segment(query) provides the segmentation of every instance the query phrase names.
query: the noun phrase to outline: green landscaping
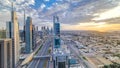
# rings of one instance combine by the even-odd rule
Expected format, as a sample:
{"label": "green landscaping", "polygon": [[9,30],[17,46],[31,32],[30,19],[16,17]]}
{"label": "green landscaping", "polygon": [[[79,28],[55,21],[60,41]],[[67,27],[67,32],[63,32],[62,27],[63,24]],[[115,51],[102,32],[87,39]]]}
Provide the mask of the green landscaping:
{"label": "green landscaping", "polygon": [[43,46],[42,44],[35,54],[37,54],[42,47]]}
{"label": "green landscaping", "polygon": [[120,58],[120,54],[114,54],[114,56],[116,56]]}
{"label": "green landscaping", "polygon": [[120,64],[116,63],[115,63],[108,65],[104,65],[104,67],[102,68],[120,68]]}
{"label": "green landscaping", "polygon": [[86,57],[83,56],[83,59],[87,60]]}

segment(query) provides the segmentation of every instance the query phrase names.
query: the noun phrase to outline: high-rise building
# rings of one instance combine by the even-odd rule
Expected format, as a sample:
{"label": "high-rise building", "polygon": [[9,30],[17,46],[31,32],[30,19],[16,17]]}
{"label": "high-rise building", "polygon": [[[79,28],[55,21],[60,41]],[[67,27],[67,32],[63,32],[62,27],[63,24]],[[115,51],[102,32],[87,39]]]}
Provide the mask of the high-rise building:
{"label": "high-rise building", "polygon": [[13,52],[12,54],[12,40],[10,39],[0,39],[0,68],[13,68],[13,67],[12,63],[13,65],[12,60],[13,62],[12,58],[13,60],[12,56]]}
{"label": "high-rise building", "polygon": [[51,34],[50,33],[49,27],[47,27],[46,30],[47,35]]}
{"label": "high-rise building", "polygon": [[35,25],[33,25],[32,28],[32,49],[35,49],[36,45],[35,47],[36,41],[36,34]]}
{"label": "high-rise building", "polygon": [[7,33],[6,34],[7,38],[11,38],[12,40],[12,49],[13,49],[12,51],[13,55],[12,53],[13,57],[12,55],[13,61],[13,68],[15,68],[19,60],[20,52],[19,38],[19,26],[17,18],[16,11],[14,10],[13,3],[12,5],[11,18],[11,22],[7,22],[6,25],[6,31]]}
{"label": "high-rise building", "polygon": [[60,25],[58,16],[54,16],[53,18],[54,26],[54,48],[60,48]]}
{"label": "high-rise building", "polygon": [[53,32],[53,28],[50,29],[50,34],[54,33]]}
{"label": "high-rise building", "polygon": [[44,26],[41,27],[42,35],[45,36],[47,35],[46,27]]}
{"label": "high-rise building", "polygon": [[38,26],[35,27],[36,35],[36,42],[38,38],[39,39],[40,39],[39,30],[38,31]]}
{"label": "high-rise building", "polygon": [[23,29],[20,34],[21,40],[23,42],[25,42],[25,25],[24,23]]}
{"label": "high-rise building", "polygon": [[23,40],[25,43],[25,28],[26,18],[25,9],[24,11],[24,22],[23,33]]}
{"label": "high-rise building", "polygon": [[53,31],[54,36],[54,40],[53,53],[53,68],[66,68],[67,66],[67,55],[61,47],[60,36],[60,25],[58,16],[54,16],[53,19],[54,26],[53,24],[54,28],[54,33]]}
{"label": "high-rise building", "polygon": [[12,38],[13,36],[13,24],[10,20],[9,22],[6,22],[6,37],[8,38]]}
{"label": "high-rise building", "polygon": [[13,57],[15,60],[14,59],[15,66],[15,68],[19,60],[20,52],[19,38],[19,27],[16,13],[13,9],[12,13],[12,17],[13,29],[13,50],[14,48],[13,52],[13,54],[14,52]]}
{"label": "high-rise building", "polygon": [[25,38],[26,46],[25,47],[26,53],[31,53],[32,51],[32,18],[31,17],[27,17],[25,29],[26,33],[25,31]]}

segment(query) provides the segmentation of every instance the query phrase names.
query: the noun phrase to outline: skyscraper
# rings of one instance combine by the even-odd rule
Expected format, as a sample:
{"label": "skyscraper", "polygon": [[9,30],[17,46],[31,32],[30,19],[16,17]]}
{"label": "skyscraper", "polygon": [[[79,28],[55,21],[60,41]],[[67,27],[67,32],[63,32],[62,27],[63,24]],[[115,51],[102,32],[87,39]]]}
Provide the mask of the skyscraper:
{"label": "skyscraper", "polygon": [[31,17],[27,17],[25,30],[26,31],[25,34],[25,38],[26,46],[25,47],[26,53],[28,53],[32,52],[32,18]]}
{"label": "skyscraper", "polygon": [[35,47],[36,41],[36,34],[35,25],[32,25],[32,49],[36,48]]}
{"label": "skyscraper", "polygon": [[13,9],[12,11],[12,16],[13,30],[13,43],[14,41],[13,46],[13,50],[14,48],[13,52],[14,54],[13,55],[15,56],[13,56],[15,60],[14,61],[16,67],[18,60],[19,62],[20,51],[19,38],[19,27],[16,13]]}
{"label": "skyscraper", "polygon": [[19,38],[19,27],[17,18],[16,11],[14,9],[13,4],[12,2],[12,6],[11,17],[11,22],[7,22],[6,24],[7,34],[6,32],[7,38],[11,38],[12,40],[12,47],[13,49],[12,51],[13,55],[12,53],[13,57],[12,55],[13,61],[13,68],[16,67],[17,64],[19,60],[20,52]]}
{"label": "skyscraper", "polygon": [[12,30],[13,26],[13,24],[10,20],[9,22],[6,22],[6,37],[8,38],[12,38],[13,34],[13,28]]}
{"label": "skyscraper", "polygon": [[12,60],[13,62],[12,58],[13,60],[12,56],[13,52],[12,54],[12,40],[10,39],[0,39],[0,68],[13,68],[13,67],[12,63],[13,65]]}
{"label": "skyscraper", "polygon": [[61,47],[60,36],[60,25],[58,16],[54,16],[53,19],[54,26],[53,24],[54,28],[54,34],[53,32],[54,36],[54,40],[53,53],[53,68],[66,68],[67,66],[66,67],[67,61],[67,55]]}
{"label": "skyscraper", "polygon": [[53,18],[54,26],[54,48],[60,48],[60,27],[59,20],[58,16],[54,16]]}
{"label": "skyscraper", "polygon": [[23,40],[25,43],[25,26],[26,20],[25,9],[24,11],[24,22],[23,33]]}
{"label": "skyscraper", "polygon": [[46,28],[47,35],[51,34],[50,33],[49,27]]}

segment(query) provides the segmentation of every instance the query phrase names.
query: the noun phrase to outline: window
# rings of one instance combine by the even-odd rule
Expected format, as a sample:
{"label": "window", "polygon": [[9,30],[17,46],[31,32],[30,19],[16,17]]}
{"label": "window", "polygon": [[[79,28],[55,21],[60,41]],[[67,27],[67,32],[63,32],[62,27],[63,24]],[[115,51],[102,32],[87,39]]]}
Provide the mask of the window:
{"label": "window", "polygon": [[66,68],[65,62],[58,62],[58,68]]}

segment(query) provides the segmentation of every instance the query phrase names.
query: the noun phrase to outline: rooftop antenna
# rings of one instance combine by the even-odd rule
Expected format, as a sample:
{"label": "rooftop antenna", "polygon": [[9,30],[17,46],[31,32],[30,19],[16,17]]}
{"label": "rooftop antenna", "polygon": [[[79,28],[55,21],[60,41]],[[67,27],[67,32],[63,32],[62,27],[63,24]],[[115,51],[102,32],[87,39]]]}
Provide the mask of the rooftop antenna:
{"label": "rooftop antenna", "polygon": [[25,22],[26,18],[25,9],[24,10],[24,26],[25,24],[26,20]]}
{"label": "rooftop antenna", "polygon": [[14,10],[14,6],[12,1],[11,3],[12,11]]}
{"label": "rooftop antenna", "polygon": [[14,9],[13,6],[14,8],[13,2],[11,2],[11,20],[13,24],[13,20],[14,16],[13,18]]}
{"label": "rooftop antenna", "polygon": [[53,16],[53,19],[54,23],[58,23],[59,21],[59,17],[57,16]]}
{"label": "rooftop antenna", "polygon": [[23,28],[24,40],[23,40],[25,43],[25,30],[26,20],[25,9],[24,10],[24,24]]}

